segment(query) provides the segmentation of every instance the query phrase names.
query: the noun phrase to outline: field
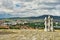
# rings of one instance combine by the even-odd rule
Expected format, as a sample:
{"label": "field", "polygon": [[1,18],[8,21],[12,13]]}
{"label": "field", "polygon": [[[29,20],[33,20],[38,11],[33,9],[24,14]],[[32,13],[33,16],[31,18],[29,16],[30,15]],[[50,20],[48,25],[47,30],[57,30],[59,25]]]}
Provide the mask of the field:
{"label": "field", "polygon": [[24,29],[20,30],[16,29],[0,29],[0,40],[60,40],[60,30],[55,30],[55,32],[45,32],[42,30],[37,30],[39,29],[33,30],[32,29],[30,30],[26,29],[28,30]]}

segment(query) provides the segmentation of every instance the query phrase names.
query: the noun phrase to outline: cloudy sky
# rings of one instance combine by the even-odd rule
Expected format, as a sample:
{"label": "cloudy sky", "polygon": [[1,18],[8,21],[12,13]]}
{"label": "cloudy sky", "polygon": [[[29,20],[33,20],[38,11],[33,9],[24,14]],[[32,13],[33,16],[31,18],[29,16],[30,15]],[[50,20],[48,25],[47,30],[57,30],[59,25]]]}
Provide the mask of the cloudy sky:
{"label": "cloudy sky", "polygon": [[0,14],[6,14],[13,15],[13,17],[29,17],[34,16],[47,15],[55,15],[60,16],[60,0],[0,0]]}

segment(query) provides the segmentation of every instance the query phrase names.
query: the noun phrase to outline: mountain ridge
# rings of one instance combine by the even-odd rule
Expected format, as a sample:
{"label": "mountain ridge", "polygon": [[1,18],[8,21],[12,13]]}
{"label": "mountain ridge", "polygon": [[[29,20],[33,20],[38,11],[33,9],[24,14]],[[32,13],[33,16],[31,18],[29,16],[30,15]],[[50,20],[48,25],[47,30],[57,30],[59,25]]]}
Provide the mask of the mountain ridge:
{"label": "mountain ridge", "polygon": [[[48,17],[49,15],[41,15],[41,16],[37,16],[37,17],[11,17],[12,15],[10,15],[8,14],[9,16],[7,16],[5,17],[5,16],[2,19],[5,19],[6,17],[8,17],[9,19],[44,19],[45,17]],[[53,16],[53,15],[50,15],[51,17],[55,19],[60,19],[60,16]],[[1,19],[1,17],[0,18]],[[1,16],[2,16],[2,15]]]}

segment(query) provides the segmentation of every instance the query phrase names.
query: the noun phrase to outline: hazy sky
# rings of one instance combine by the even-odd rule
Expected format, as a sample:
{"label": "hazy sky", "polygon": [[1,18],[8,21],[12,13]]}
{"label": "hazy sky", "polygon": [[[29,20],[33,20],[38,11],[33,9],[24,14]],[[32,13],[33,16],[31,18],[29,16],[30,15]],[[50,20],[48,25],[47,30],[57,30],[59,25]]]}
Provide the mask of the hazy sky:
{"label": "hazy sky", "polygon": [[25,17],[36,16],[45,15],[43,14],[55,15],[60,16],[60,0],[0,0],[0,15],[1,13],[1,12],[6,14],[10,14],[14,16]]}

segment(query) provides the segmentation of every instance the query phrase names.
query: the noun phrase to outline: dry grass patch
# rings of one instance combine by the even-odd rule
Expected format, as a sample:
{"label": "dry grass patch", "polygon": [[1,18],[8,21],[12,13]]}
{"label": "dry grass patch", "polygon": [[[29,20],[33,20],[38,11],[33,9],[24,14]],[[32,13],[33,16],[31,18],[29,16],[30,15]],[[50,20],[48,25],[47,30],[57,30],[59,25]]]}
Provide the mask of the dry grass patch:
{"label": "dry grass patch", "polygon": [[[45,32],[42,30],[35,29],[37,30],[32,30],[26,29],[28,30],[23,29],[19,30],[13,29],[8,29],[6,30],[0,30],[0,31],[7,32],[8,32],[8,33],[9,34],[6,33],[3,35],[0,34],[0,40],[60,40],[60,32],[56,32],[57,30],[54,32]],[[10,32],[12,32],[12,33],[9,33]],[[14,32],[15,32],[17,33],[13,33]],[[60,30],[59,29],[59,31],[60,31]]]}

